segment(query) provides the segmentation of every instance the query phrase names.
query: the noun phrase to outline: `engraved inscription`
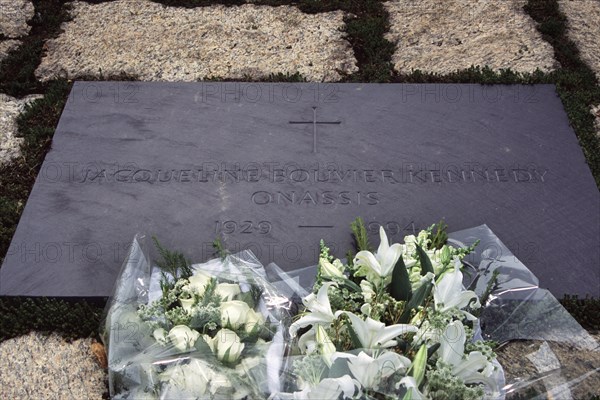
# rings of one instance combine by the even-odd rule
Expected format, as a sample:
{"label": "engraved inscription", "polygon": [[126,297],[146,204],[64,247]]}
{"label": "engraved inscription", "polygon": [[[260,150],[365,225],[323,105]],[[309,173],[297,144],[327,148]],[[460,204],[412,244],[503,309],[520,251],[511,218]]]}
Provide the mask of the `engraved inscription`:
{"label": "engraved inscription", "polygon": [[260,221],[258,222],[246,220],[242,221],[235,221],[231,220],[223,221],[218,221],[218,219],[215,223],[215,234],[234,234],[238,233],[247,234],[251,234],[256,233],[265,235],[270,233],[272,229],[272,223],[269,221]]}

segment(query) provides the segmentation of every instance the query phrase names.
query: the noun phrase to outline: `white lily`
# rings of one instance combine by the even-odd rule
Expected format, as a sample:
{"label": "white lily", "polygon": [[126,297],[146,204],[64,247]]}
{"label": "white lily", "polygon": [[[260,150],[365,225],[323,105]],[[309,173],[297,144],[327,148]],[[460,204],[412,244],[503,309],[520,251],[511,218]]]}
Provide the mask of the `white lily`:
{"label": "white lily", "polygon": [[464,350],[466,338],[464,327],[461,321],[452,321],[445,329],[440,342],[439,355],[441,360],[452,367],[452,374],[462,379],[466,384],[479,383],[486,384],[493,393],[497,393],[498,389],[495,381],[492,376],[494,368],[493,364],[479,351],[475,351],[468,354],[466,358],[464,356]]}
{"label": "white lily", "polygon": [[331,356],[336,352],[336,348],[329,337],[324,327],[319,324],[316,329],[316,341],[318,345],[319,353],[321,354],[324,361],[330,368],[332,364]]}
{"label": "white lily", "polygon": [[[453,271],[446,272],[438,283],[434,285],[433,292],[436,311],[445,311],[455,307],[461,310],[467,306],[474,300],[473,308],[481,307],[476,293],[472,291],[464,291],[462,286],[463,276],[460,270],[460,262],[457,258]],[[477,319],[471,314],[465,311],[462,311],[469,320]]]}
{"label": "white lily", "polygon": [[315,386],[311,387],[307,387],[300,391],[292,393],[278,393],[277,398],[284,400],[338,400],[341,394],[343,399],[353,398],[358,392],[360,388],[360,384],[348,375],[337,378],[327,378],[322,380]]}
{"label": "white lily", "polygon": [[325,277],[344,277],[343,273],[344,267],[342,263],[339,259],[334,260],[333,263],[329,262],[326,258],[322,257],[319,260],[319,264],[321,275]]}
{"label": "white lily", "polygon": [[351,321],[352,327],[360,342],[363,348],[370,349],[386,348],[395,346],[398,343],[394,339],[399,336],[411,332],[417,332],[418,328],[414,326],[406,324],[399,324],[387,326],[383,323],[372,319],[368,317],[364,320],[350,312],[345,312],[349,317]]}
{"label": "white lily", "polygon": [[336,318],[331,308],[328,296],[328,290],[330,286],[336,286],[335,283],[327,282],[322,285],[317,294],[311,293],[302,300],[304,305],[310,312],[305,315],[292,324],[289,329],[290,335],[294,338],[296,335],[298,330],[306,326],[322,324],[328,325],[332,323]]}
{"label": "white lily", "polygon": [[375,255],[369,251],[361,251],[355,256],[354,265],[359,268],[359,273],[366,275],[369,280],[373,280],[374,276],[382,278],[390,277],[396,264],[403,251],[403,245],[396,243],[390,246],[385,232],[382,226],[380,228],[380,244]]}
{"label": "white lily", "polygon": [[403,398],[403,400],[411,399],[412,400],[421,400],[426,398],[423,393],[419,392],[417,381],[411,376],[407,376],[402,378],[396,387],[404,386],[407,390],[407,392]]}
{"label": "white lily", "polygon": [[332,358],[334,360],[340,358],[348,359],[348,367],[356,380],[365,388],[369,389],[376,388],[382,380],[392,375],[397,371],[404,372],[412,365],[409,359],[394,352],[388,351],[381,353],[378,357],[374,358],[361,351],[357,356],[349,353],[335,353]]}

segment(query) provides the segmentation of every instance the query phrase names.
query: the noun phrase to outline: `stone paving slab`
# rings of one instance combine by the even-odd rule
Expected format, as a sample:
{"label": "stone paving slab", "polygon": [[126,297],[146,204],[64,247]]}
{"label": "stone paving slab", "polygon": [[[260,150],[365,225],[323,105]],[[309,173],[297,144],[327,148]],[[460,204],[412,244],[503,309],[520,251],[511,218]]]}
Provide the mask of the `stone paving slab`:
{"label": "stone paving slab", "polygon": [[600,79],[600,1],[596,0],[559,0],[560,10],[566,15],[568,22],[568,35],[576,44],[580,52],[581,57],[595,72]]}
{"label": "stone paving slab", "polygon": [[534,21],[521,10],[526,0],[448,0],[444,1],[432,0],[393,0],[384,4],[390,15],[391,28],[386,38],[396,44],[396,50],[392,59],[395,69],[401,73],[410,73],[413,69],[444,74],[476,65],[487,65],[493,69],[510,68],[515,71],[532,72],[537,68],[548,72],[556,67],[552,47],[544,41],[536,29]]}
{"label": "stone paving slab", "polygon": [[35,74],[44,82],[60,75],[71,77],[86,75],[105,76],[127,73],[142,80],[193,81],[211,77],[237,79],[246,77],[259,78],[274,73],[300,73],[311,81],[335,81],[341,78],[340,72],[351,73],[357,70],[354,54],[342,31],[344,13],[339,11],[313,15],[305,14],[296,8],[287,6],[275,7],[248,5],[237,7],[214,6],[189,9],[168,7],[145,0],[120,0],[94,5],[81,2],[73,2],[73,21],[63,24],[64,33],[47,43],[45,56]]}
{"label": "stone paving slab", "polygon": [[17,99],[0,93],[0,165],[10,161],[20,155],[20,148],[23,138],[16,137],[17,129],[16,121],[17,117],[24,108],[26,104],[43,96],[39,95],[34,95],[28,96],[22,99]]}
{"label": "stone paving slab", "polygon": [[0,344],[0,399],[102,399],[106,386],[106,374],[95,360],[91,349],[92,339],[79,339],[68,343],[57,335],[45,336],[39,333],[34,332],[27,335],[7,340]]}
{"label": "stone paving slab", "polygon": [[35,10],[31,1],[25,0],[0,0],[0,33],[9,38],[18,38],[27,35],[31,28],[27,23],[34,15]]}

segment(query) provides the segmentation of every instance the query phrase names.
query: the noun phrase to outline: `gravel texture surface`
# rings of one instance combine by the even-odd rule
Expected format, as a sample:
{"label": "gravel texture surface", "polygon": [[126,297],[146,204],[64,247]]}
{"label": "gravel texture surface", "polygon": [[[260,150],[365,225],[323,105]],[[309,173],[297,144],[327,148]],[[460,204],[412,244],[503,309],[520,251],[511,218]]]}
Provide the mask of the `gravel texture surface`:
{"label": "gravel texture surface", "polygon": [[106,375],[93,356],[91,348],[92,339],[81,339],[68,343],[57,335],[45,336],[38,333],[32,333],[27,335],[5,341],[0,344],[0,398],[5,399],[101,399],[106,387]]}
{"label": "gravel texture surface", "polygon": [[[584,350],[563,343],[532,341],[514,341],[503,347],[497,352],[499,361],[504,367],[507,383],[513,384],[512,391],[516,393],[532,395],[526,391],[532,387],[537,393],[546,393],[549,399],[571,400],[588,400],[592,395],[600,395],[600,346],[593,350]],[[600,334],[591,335],[600,343]]]}
{"label": "gravel texture surface", "polygon": [[0,164],[7,162],[19,156],[20,152],[20,145],[24,139],[15,136],[17,131],[16,119],[19,114],[24,108],[26,104],[43,96],[39,95],[32,95],[21,99],[17,99],[0,93]]}
{"label": "gravel texture surface", "polygon": [[33,17],[35,12],[34,7],[31,1],[23,0],[0,0],[0,33],[9,38],[16,38],[27,35],[32,27],[27,25],[27,21]]}
{"label": "gravel texture surface", "polygon": [[63,24],[64,33],[46,44],[46,54],[35,74],[44,81],[58,75],[73,77],[80,75],[108,75],[126,73],[144,80],[192,81],[213,77],[236,79],[246,76],[257,78],[274,73],[300,73],[311,81],[331,81],[340,79],[338,70],[348,73],[356,71],[356,62],[351,47],[340,30],[344,24],[342,11],[312,15],[304,14],[294,7],[274,7],[247,5],[236,7],[212,6],[191,9],[168,7],[145,0],[120,0],[95,5],[79,2],[73,2],[73,21]]}
{"label": "gravel texture surface", "polygon": [[515,71],[532,72],[537,68],[546,71],[553,70],[556,66],[552,47],[542,39],[535,26],[535,22],[521,9],[527,0],[510,0],[506,1],[488,0],[396,0],[384,3],[390,15],[391,29],[385,37],[397,46],[392,59],[395,69],[402,73],[409,73],[416,68],[426,72],[447,73],[473,65],[488,66],[493,69],[510,68]]}
{"label": "gravel texture surface", "polygon": [[567,16],[568,22],[568,35],[576,44],[581,53],[581,57],[595,72],[600,79],[600,0],[560,0],[559,2],[561,11]]}
{"label": "gravel texture surface", "polygon": [[18,40],[3,40],[5,41],[0,41],[0,63],[8,54],[8,53],[19,46],[21,42]]}

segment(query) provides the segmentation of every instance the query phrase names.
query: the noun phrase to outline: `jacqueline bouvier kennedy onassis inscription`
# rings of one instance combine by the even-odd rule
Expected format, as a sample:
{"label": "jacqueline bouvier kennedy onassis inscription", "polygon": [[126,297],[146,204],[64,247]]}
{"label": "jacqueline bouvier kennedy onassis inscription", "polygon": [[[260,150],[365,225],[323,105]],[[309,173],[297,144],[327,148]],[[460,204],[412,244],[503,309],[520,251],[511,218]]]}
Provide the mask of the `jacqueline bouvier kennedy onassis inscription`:
{"label": "jacqueline bouvier kennedy onassis inscription", "polygon": [[442,219],[455,230],[487,224],[540,279],[540,284],[559,296],[565,293],[598,294],[597,243],[599,239],[598,191],[552,85],[519,86],[333,84],[76,82],[2,267],[0,294],[63,296],[109,296],[129,243],[137,232],[158,236],[165,246],[182,249],[188,258],[198,263],[212,257],[214,239],[219,235],[231,252],[250,248],[263,263],[274,262],[287,270],[316,264],[321,237],[335,250],[350,247],[349,222],[361,215],[374,238],[382,225],[394,241]]}

